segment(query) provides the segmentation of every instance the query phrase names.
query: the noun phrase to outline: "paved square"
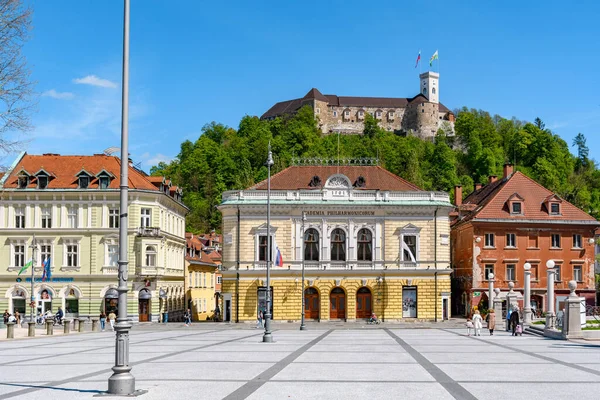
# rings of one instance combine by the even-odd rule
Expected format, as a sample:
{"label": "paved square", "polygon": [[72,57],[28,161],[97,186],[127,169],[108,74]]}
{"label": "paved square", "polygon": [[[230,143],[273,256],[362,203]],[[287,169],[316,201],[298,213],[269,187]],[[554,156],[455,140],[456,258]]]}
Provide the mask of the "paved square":
{"label": "paved square", "polygon": [[[487,399],[597,399],[600,392],[600,343],[555,341],[532,336],[512,337],[503,331],[492,336],[466,337],[461,329],[396,329],[381,327],[366,329],[323,325],[301,333],[289,325],[276,327],[273,344],[260,343],[262,331],[239,325],[195,325],[189,328],[174,324],[166,326],[147,325],[131,332],[131,360],[137,388],[149,390],[141,399],[320,399]],[[0,399],[89,399],[106,390],[113,363],[114,333],[105,332],[68,336],[45,337],[0,342]]]}

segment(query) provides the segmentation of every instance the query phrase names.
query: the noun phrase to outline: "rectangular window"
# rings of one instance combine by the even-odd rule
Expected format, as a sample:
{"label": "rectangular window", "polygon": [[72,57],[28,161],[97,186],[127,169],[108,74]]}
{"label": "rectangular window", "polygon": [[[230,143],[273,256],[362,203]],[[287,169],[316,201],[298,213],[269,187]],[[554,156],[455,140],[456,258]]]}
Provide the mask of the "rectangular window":
{"label": "rectangular window", "polygon": [[515,276],[516,268],[514,264],[507,264],[506,269],[506,280],[509,281],[515,281],[516,279],[516,274]]}
{"label": "rectangular window", "polygon": [[522,212],[522,203],[518,202],[513,202],[512,205],[512,214],[521,214]]}
{"label": "rectangular window", "polygon": [[41,245],[40,248],[41,261],[41,265],[44,265],[45,261],[51,257],[51,245],[46,245]]}
{"label": "rectangular window", "polygon": [[222,284],[222,276],[218,276],[217,279],[217,284]]}
{"label": "rectangular window", "polygon": [[199,273],[196,271],[194,274],[194,287],[198,287],[199,285]]}
{"label": "rectangular window", "polygon": [[70,206],[72,207],[68,207],[68,227],[71,228],[77,228],[78,226],[78,207],[76,206]]}
{"label": "rectangular window", "polygon": [[206,287],[206,274],[203,272],[201,272],[202,287]]}
{"label": "rectangular window", "polygon": [[417,249],[417,237],[414,235],[403,235],[403,241],[402,245],[403,249],[402,253],[403,255],[403,261],[416,262],[418,258]]}
{"label": "rectangular window", "polygon": [[573,237],[573,248],[580,249],[582,248],[582,236],[579,234],[574,234]]}
{"label": "rectangular window", "polygon": [[29,177],[27,176],[19,176],[18,179],[18,188],[21,189],[26,189],[29,184]]}
{"label": "rectangular window", "polygon": [[555,280],[557,281],[561,281],[561,266],[560,264],[556,264],[554,270],[555,268]]}
{"label": "rectangular window", "polygon": [[151,209],[149,208],[142,208],[141,211],[141,222],[140,226],[143,227],[150,227],[151,225]]}
{"label": "rectangular window", "polygon": [[78,245],[76,244],[70,244],[65,247],[67,247],[66,260],[67,261],[66,266],[71,267],[77,267],[78,265]]}
{"label": "rectangular window", "polygon": [[561,246],[560,234],[551,234],[551,247],[554,248],[560,248]]}
{"label": "rectangular window", "polygon": [[492,264],[486,264],[485,267],[485,280],[489,280],[489,275],[493,273],[494,271],[494,265]]}
{"label": "rectangular window", "polygon": [[14,266],[17,267],[23,267],[25,264],[25,245],[14,245]]}
{"label": "rectangular window", "polygon": [[554,215],[559,215],[560,213],[560,204],[558,203],[551,203],[551,214]]}
{"label": "rectangular window", "polygon": [[83,189],[84,189],[88,188],[90,180],[91,179],[87,176],[80,176],[79,179],[79,187]]}
{"label": "rectangular window", "polygon": [[99,189],[106,189],[108,188],[110,184],[110,180],[109,177],[105,176],[101,176],[99,179]]}
{"label": "rectangular window", "polygon": [[210,287],[213,288],[214,286],[214,274],[210,274]]}
{"label": "rectangular window", "polygon": [[333,111],[333,117],[337,117],[337,111]]}
{"label": "rectangular window", "polygon": [[25,211],[24,207],[15,207],[15,227],[18,228],[25,228]]}
{"label": "rectangular window", "polygon": [[531,271],[530,269],[531,275],[531,279],[537,281],[538,279],[538,264],[531,264]]}
{"label": "rectangular window", "polygon": [[118,245],[108,245],[108,265],[114,267],[118,266]]}
{"label": "rectangular window", "polygon": [[485,235],[485,239],[484,246],[487,247],[491,247],[491,248],[495,247],[495,235],[492,233],[486,233]]}
{"label": "rectangular window", "polygon": [[42,207],[41,210],[41,227],[44,228],[52,228],[52,226],[51,207],[47,206],[49,207]]}
{"label": "rectangular window", "polygon": [[316,114],[320,114],[320,108],[316,108],[315,111]]}
{"label": "rectangular window", "polygon": [[[259,242],[258,257],[258,261],[267,261],[267,254],[268,250],[267,245],[267,236],[259,236]],[[272,250],[272,236],[271,238],[271,252]],[[271,260],[272,262],[275,260]]]}
{"label": "rectangular window", "polygon": [[344,113],[344,117],[347,118],[351,117],[350,116],[350,112],[349,111],[345,111]]}
{"label": "rectangular window", "polygon": [[48,177],[46,176],[41,175],[37,177],[38,183],[38,189],[44,189],[47,187],[48,183]]}
{"label": "rectangular window", "polygon": [[109,208],[109,228],[118,228],[119,226],[119,217],[120,219],[119,213],[119,209],[115,208],[111,208],[110,210]]}
{"label": "rectangular window", "polygon": [[578,282],[582,282],[582,267],[580,266],[575,266],[574,269],[574,275],[573,279]]}
{"label": "rectangular window", "polygon": [[508,233],[507,235],[506,233],[506,247],[512,247],[512,248],[516,247],[516,234],[512,233]]}

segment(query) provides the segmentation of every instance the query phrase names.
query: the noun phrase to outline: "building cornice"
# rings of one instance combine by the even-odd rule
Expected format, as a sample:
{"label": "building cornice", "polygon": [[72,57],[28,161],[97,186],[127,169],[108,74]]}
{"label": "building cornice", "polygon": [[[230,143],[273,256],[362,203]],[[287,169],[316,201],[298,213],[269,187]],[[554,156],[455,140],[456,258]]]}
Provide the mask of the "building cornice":
{"label": "building cornice", "polygon": [[577,225],[581,225],[600,226],[600,222],[595,220],[550,220],[518,219],[519,220],[497,218],[499,219],[481,219],[477,218],[470,221],[473,223],[491,223],[526,224],[536,224]]}

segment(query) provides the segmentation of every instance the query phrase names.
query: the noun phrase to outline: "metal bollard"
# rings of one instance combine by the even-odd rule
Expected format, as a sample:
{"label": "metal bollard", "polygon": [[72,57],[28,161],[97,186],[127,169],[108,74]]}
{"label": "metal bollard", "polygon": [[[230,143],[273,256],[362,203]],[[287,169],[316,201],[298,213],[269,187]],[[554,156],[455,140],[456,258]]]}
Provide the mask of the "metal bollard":
{"label": "metal bollard", "polygon": [[75,331],[77,330],[78,322],[78,318],[74,318],[73,321],[73,330]]}
{"label": "metal bollard", "polygon": [[35,337],[35,328],[36,324],[35,321],[29,321],[28,324],[28,336],[31,337]]}
{"label": "metal bollard", "polygon": [[14,337],[14,330],[15,322],[8,322],[6,323],[7,327],[7,339],[13,339]]}
{"label": "metal bollard", "polygon": [[79,332],[81,333],[84,332],[84,328],[85,320],[81,319],[79,319],[78,333]]}
{"label": "metal bollard", "polygon": [[99,330],[99,320],[97,319],[92,319],[92,331],[94,332],[98,332]]}
{"label": "metal bollard", "polygon": [[70,320],[68,319],[63,319],[64,329],[64,334],[67,335],[70,333]]}
{"label": "metal bollard", "polygon": [[45,322],[46,324],[46,334],[49,335],[53,335],[53,329],[54,319],[52,318],[47,318]]}

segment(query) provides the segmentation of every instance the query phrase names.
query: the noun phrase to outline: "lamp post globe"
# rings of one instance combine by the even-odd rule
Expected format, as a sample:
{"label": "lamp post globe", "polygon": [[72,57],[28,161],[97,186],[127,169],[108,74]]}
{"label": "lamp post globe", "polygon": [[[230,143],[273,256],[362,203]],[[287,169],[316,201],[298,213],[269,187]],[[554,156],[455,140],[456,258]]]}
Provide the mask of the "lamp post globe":
{"label": "lamp post globe", "polygon": [[546,263],[546,267],[549,269],[553,269],[555,266],[555,262],[552,260],[548,260]]}
{"label": "lamp post globe", "polygon": [[489,280],[493,280],[495,276],[493,273],[490,273],[488,276]]}
{"label": "lamp post globe", "polygon": [[527,271],[531,270],[531,264],[529,263],[525,263],[524,265],[524,269]]}

